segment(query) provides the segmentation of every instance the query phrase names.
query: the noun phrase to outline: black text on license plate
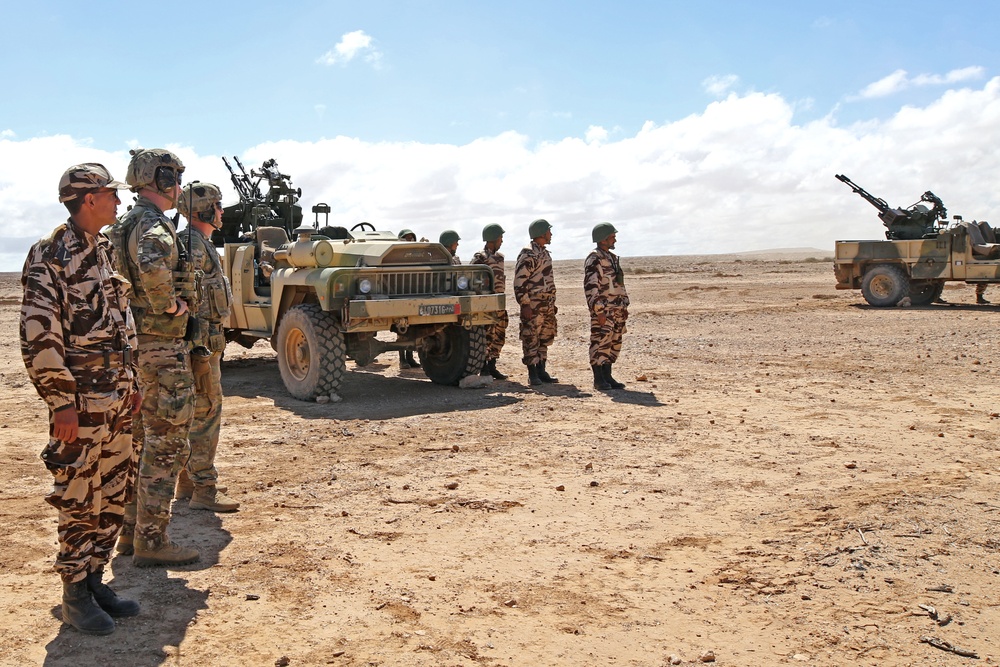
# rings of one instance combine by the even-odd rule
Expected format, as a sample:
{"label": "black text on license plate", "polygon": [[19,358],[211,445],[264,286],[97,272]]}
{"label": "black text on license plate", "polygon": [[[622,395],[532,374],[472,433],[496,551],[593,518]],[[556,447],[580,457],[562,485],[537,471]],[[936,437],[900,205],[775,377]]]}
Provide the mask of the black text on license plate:
{"label": "black text on license plate", "polygon": [[433,316],[459,314],[460,312],[460,308],[459,304],[439,304],[435,305],[427,305],[419,306],[418,313],[421,316]]}

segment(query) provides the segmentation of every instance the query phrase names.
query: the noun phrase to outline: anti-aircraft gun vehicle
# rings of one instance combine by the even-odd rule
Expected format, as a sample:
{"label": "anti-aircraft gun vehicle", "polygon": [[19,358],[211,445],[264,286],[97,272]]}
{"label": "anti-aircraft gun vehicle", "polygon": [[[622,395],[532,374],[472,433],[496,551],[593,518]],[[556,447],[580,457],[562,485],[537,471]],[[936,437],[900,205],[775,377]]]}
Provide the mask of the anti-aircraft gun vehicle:
{"label": "anti-aircraft gun vehicle", "polygon": [[835,246],[834,268],[838,289],[860,289],[867,303],[879,307],[901,305],[907,298],[913,306],[930,304],[940,298],[946,281],[962,281],[972,284],[1000,282],[1000,245],[995,231],[987,222],[965,221],[957,214],[950,225],[947,220],[947,211],[941,199],[928,190],[918,202],[904,209],[890,207],[884,200],[875,197],[840,173],[835,177],[846,184],[879,211],[878,216],[886,228],[886,240],[837,240]]}
{"label": "anti-aircraft gun vehicle", "polygon": [[[281,377],[290,394],[305,401],[336,393],[344,380],[347,358],[364,367],[384,351],[416,349],[426,375],[436,384],[455,385],[465,376],[479,373],[485,361],[489,329],[505,306],[504,294],[493,294],[493,273],[482,265],[451,265],[449,252],[438,243],[400,241],[394,232],[378,231],[367,221],[350,228],[320,226],[320,214],[327,223],[331,207],[322,203],[311,207],[315,217],[312,226],[302,225],[301,190],[292,187],[290,176],[280,173],[273,158],[249,173],[235,156],[238,172],[223,157],[241,201],[223,209],[222,228],[213,235],[215,246],[224,248],[223,263],[233,291],[234,301],[226,338],[248,347],[260,339],[268,339],[276,352]],[[388,336],[377,337],[378,332],[393,332],[395,340]],[[262,193],[261,183],[266,180],[268,189]]]}

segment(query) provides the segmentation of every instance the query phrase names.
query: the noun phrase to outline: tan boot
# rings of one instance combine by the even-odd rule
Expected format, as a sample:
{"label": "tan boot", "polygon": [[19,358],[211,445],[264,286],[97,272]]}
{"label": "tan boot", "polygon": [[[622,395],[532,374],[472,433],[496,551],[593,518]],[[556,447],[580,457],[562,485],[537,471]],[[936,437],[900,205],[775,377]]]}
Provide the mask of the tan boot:
{"label": "tan boot", "polygon": [[134,547],[133,543],[134,539],[134,526],[124,526],[118,538],[116,549],[117,552],[123,555],[132,555],[134,551]]}
{"label": "tan boot", "polygon": [[133,564],[137,567],[185,565],[199,560],[199,552],[195,549],[181,546],[173,543],[166,539],[159,545],[150,544],[140,536],[136,536],[134,546]]}
{"label": "tan boot", "polygon": [[196,487],[190,500],[189,507],[193,509],[200,509],[223,513],[236,511],[240,507],[240,503],[226,496],[220,488],[214,486]]}
{"label": "tan boot", "polygon": [[181,468],[178,474],[177,478],[174,498],[178,500],[185,500],[191,498],[194,490],[194,486],[185,468]]}

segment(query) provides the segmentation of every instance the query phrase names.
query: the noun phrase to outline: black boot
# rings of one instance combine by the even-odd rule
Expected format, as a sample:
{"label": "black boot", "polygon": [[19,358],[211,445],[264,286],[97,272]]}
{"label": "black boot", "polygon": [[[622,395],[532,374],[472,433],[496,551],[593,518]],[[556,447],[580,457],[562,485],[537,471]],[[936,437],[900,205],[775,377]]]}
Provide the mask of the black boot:
{"label": "black boot", "polygon": [[499,361],[495,358],[489,361],[487,365],[488,374],[492,376],[495,380],[505,380],[509,377],[497,369],[497,361]]}
{"label": "black boot", "polygon": [[594,377],[594,388],[602,391],[609,390],[612,388],[610,384],[608,384],[604,376],[603,367],[594,365],[592,369]]}
{"label": "black boot", "polygon": [[138,615],[140,611],[140,606],[138,602],[121,598],[108,586],[102,582],[103,576],[103,570],[99,570],[89,574],[86,580],[87,586],[99,606],[109,615],[115,617],[125,617]]}
{"label": "black boot", "polygon": [[115,628],[115,623],[111,616],[97,605],[90,591],[86,579],[75,583],[63,582],[62,616],[64,622],[71,625],[79,631],[87,634],[100,635],[106,635],[112,633]]}
{"label": "black boot", "polygon": [[605,363],[602,367],[605,381],[609,384],[612,389],[625,389],[625,385],[615,380],[612,376],[612,363]]}
{"label": "black boot", "polygon": [[528,369],[529,385],[533,386],[537,386],[542,384],[542,380],[538,377],[538,365],[528,365],[527,368]]}
{"label": "black boot", "polygon": [[558,383],[558,378],[553,377],[548,374],[545,367],[547,362],[543,361],[537,365],[537,370],[536,372],[538,377],[542,382],[549,383]]}

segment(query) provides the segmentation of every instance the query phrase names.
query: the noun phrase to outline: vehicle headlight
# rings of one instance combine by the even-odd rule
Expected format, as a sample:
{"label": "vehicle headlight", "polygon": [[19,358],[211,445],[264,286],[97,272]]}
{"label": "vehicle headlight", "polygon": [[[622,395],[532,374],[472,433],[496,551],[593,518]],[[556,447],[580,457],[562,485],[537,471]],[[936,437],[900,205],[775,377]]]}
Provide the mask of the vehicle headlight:
{"label": "vehicle headlight", "polygon": [[456,283],[459,290],[467,290],[469,285],[469,281],[468,277],[463,275],[464,276],[458,276]]}
{"label": "vehicle headlight", "polygon": [[365,294],[369,294],[372,289],[372,285],[371,280],[364,278],[358,281],[358,289],[360,293]]}

